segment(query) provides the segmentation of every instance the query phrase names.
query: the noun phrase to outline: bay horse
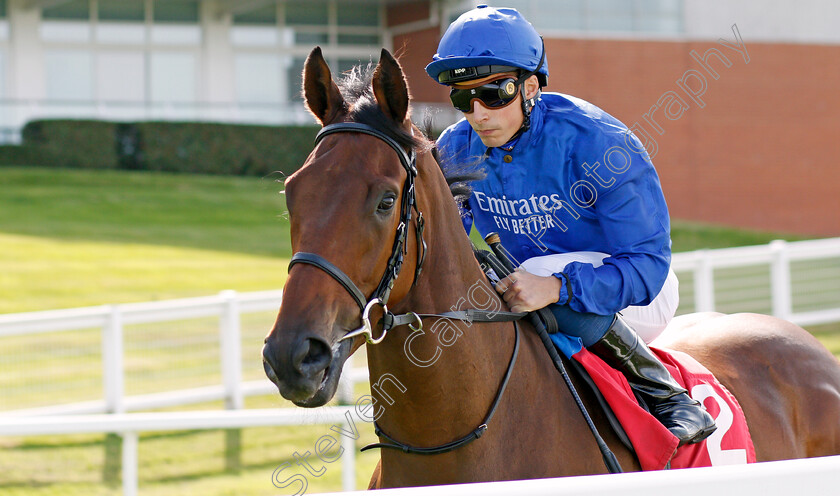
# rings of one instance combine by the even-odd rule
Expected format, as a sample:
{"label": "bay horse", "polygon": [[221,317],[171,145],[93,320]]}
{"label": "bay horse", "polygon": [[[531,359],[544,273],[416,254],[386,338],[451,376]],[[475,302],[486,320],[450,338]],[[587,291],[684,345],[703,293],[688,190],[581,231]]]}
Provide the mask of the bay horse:
{"label": "bay horse", "polygon": [[[433,145],[409,119],[409,91],[401,67],[386,49],[367,79],[357,69],[337,86],[319,49],[315,48],[304,63],[303,92],[307,108],[324,127],[304,165],[285,181],[293,254],[278,316],[263,348],[264,369],[283,397],[302,407],[319,407],[333,398],[344,362],[366,339],[372,397],[367,409],[375,419],[380,440],[422,448],[450,446],[430,456],[385,448],[371,482],[372,488],[569,476],[606,472],[601,455],[569,391],[558,376],[540,340],[527,323],[465,321],[419,316],[474,307],[506,309],[504,303],[486,281],[462,226],[450,186],[432,152]],[[796,325],[771,317],[753,314],[727,315],[694,315],[680,319],[685,326],[667,346],[688,353],[707,367],[739,400],[749,424],[758,461],[821,456],[840,453],[840,363],[814,337]],[[593,420],[625,471],[641,470],[638,461],[613,433],[590,392],[580,390]],[[404,317],[388,330],[370,328],[387,306]]]}

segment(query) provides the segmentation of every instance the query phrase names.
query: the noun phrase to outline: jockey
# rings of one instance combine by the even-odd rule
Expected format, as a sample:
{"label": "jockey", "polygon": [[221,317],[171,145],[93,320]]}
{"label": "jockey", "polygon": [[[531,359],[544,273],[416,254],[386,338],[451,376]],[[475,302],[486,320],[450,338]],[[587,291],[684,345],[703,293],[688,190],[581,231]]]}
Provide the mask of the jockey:
{"label": "jockey", "polygon": [[[699,402],[689,397],[645,344],[658,335],[673,316],[678,302],[677,280],[670,268],[670,230],[669,215],[657,174],[644,147],[626,126],[596,106],[569,95],[540,92],[549,77],[543,41],[529,22],[515,9],[479,6],[455,19],[443,36],[427,72],[438,83],[449,86],[452,104],[465,118],[442,132],[437,145],[445,164],[480,164],[486,175],[473,183],[469,200],[461,206],[463,223],[468,232],[473,224],[483,236],[495,231],[521,268],[495,285],[514,312],[531,311],[548,306],[564,333],[581,338],[583,345],[624,374],[632,388],[643,397],[654,416],[684,444],[700,442],[716,429],[714,421]],[[644,340],[634,329],[644,329]]]}

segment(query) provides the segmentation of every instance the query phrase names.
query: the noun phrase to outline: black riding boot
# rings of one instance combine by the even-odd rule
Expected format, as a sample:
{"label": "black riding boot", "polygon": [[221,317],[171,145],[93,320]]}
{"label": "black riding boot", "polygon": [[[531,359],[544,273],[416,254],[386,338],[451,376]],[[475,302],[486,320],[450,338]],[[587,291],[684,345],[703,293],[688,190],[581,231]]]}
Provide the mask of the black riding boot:
{"label": "black riding boot", "polygon": [[689,397],[686,390],[677,384],[665,367],[635,332],[617,315],[615,320],[603,337],[588,349],[593,352],[611,366],[622,372],[627,379],[632,389],[641,395],[654,416],[680,440],[680,445],[695,443],[704,439],[714,432],[716,428],[714,421],[699,402]]}

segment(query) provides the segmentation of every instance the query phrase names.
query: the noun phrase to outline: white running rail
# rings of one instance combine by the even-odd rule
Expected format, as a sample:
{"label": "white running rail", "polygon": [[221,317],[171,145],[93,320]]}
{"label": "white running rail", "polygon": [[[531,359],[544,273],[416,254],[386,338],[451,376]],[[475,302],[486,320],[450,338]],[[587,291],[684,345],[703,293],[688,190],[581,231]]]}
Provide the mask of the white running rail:
{"label": "white running rail", "polygon": [[[48,332],[101,328],[103,400],[14,411],[0,412],[0,435],[26,435],[89,432],[115,432],[123,434],[124,495],[137,494],[137,433],[147,430],[238,428],[266,425],[298,425],[315,422],[300,410],[243,410],[243,396],[274,393],[274,387],[266,380],[243,382],[242,375],[240,321],[242,314],[279,309],[282,291],[240,293],[224,291],[215,296],[176,300],[0,315],[0,338]],[[840,322],[840,278],[833,275],[840,265],[840,238],[797,242],[774,241],[768,245],[674,254],[672,266],[677,273],[691,273],[693,280],[695,311],[713,311],[716,307],[715,270],[748,266],[769,266],[772,314],[801,325]],[[210,316],[219,317],[219,343],[222,385],[133,396],[124,395],[123,326],[131,324],[171,321]],[[792,283],[791,263],[805,260],[828,261],[826,281],[820,283],[829,303],[818,310],[794,312],[794,295],[797,290]],[[224,399],[229,410],[212,412],[130,413],[126,412],[203,402]],[[352,383],[368,380],[366,368],[347,369],[343,375],[339,393],[344,402],[352,402]],[[348,455],[342,462],[344,487],[347,491],[354,486],[355,470],[350,461],[353,451],[352,443],[345,447]],[[343,408],[318,410],[314,417],[319,423],[342,422]],[[552,494],[573,484],[569,478],[551,487]],[[689,485],[680,485],[680,496],[694,495]],[[796,487],[800,493],[805,481],[803,477]],[[833,464],[834,475],[839,468],[835,459]],[[523,491],[531,492],[531,486],[523,486]],[[761,491],[761,495],[781,494]],[[758,492],[753,485],[749,492]]]}
{"label": "white running rail", "polygon": [[[517,495],[540,496],[641,496],[664,495],[695,496],[724,495],[759,495],[763,496],[820,495],[837,494],[840,469],[840,455],[820,458],[769,462],[747,465],[736,465],[653,472],[641,472],[620,474],[468,484],[382,490],[376,492],[377,496],[423,496],[431,494],[438,496],[502,496]],[[362,496],[368,492],[340,493],[344,496]]]}

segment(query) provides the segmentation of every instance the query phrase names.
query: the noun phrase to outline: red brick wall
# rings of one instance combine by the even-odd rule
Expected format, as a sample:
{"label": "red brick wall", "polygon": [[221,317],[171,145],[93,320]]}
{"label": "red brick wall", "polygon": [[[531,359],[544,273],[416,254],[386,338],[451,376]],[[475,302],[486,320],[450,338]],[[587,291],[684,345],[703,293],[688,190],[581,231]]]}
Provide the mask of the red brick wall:
{"label": "red brick wall", "polygon": [[431,6],[429,0],[418,0],[414,1],[402,2],[398,4],[393,4],[386,7],[386,25],[390,27],[426,19],[430,18],[430,12]]}
{"label": "red brick wall", "polygon": [[[571,94],[594,103],[630,126],[637,122],[655,141],[658,148],[654,159],[673,218],[814,235],[840,235],[840,126],[840,46],[751,43],[744,39],[749,63],[737,52],[714,41],[667,42],[548,39],[546,45],[551,76],[547,90]],[[402,59],[416,101],[447,101],[445,89],[432,82],[423,70],[434,52],[440,32],[437,28],[395,38],[394,49],[404,47]],[[669,90],[679,96],[688,107],[675,119],[666,118],[661,107],[649,117],[659,123],[661,134],[643,117]],[[702,109],[676,82],[693,68],[706,82]],[[689,54],[693,49],[700,56],[713,47],[731,62],[730,68],[713,56],[707,61],[720,77],[716,80]],[[681,106],[671,103],[674,117]],[[695,78],[686,82],[691,85],[702,81]]]}
{"label": "red brick wall", "polygon": [[440,30],[438,26],[405,35],[394,37],[393,47],[408,80],[411,94],[414,101],[423,102],[448,102],[448,91],[442,86],[434,83],[425,72],[425,66],[431,62],[440,37]]}

